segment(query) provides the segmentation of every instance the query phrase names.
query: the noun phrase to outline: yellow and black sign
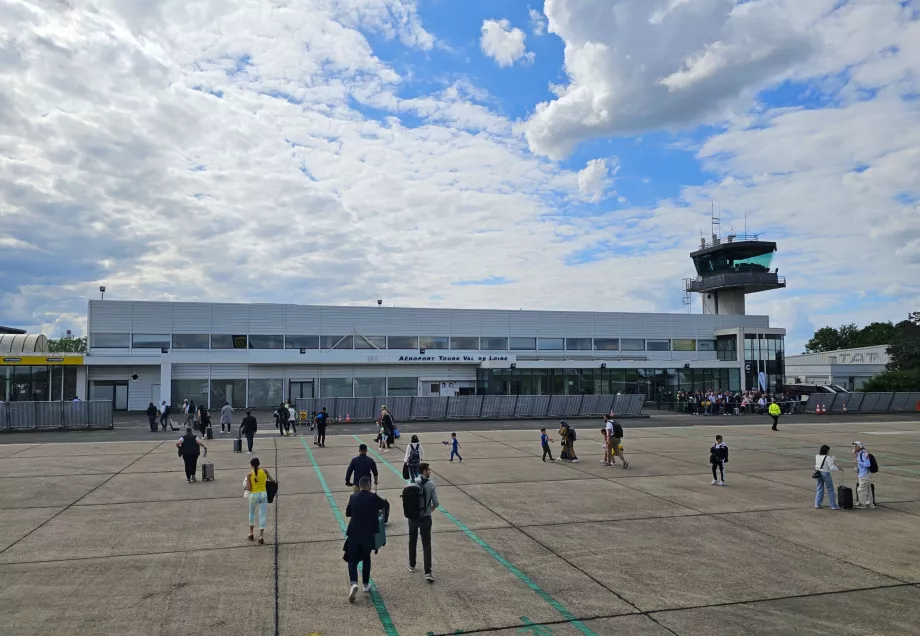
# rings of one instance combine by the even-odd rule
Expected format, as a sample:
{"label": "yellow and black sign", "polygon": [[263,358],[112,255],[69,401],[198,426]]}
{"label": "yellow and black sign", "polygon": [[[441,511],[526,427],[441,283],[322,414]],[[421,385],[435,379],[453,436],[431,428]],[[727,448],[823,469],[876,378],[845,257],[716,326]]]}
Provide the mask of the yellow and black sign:
{"label": "yellow and black sign", "polygon": [[65,356],[43,355],[36,355],[3,355],[0,359],[0,366],[53,366],[58,365],[79,366],[84,364],[84,357],[81,355],[76,356],[70,355]]}

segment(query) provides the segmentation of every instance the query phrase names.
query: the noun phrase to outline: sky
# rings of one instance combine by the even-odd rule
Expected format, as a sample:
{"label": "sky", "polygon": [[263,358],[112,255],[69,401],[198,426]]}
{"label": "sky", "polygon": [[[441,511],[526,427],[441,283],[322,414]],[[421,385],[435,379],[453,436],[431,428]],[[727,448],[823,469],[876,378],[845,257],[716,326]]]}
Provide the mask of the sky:
{"label": "sky", "polygon": [[756,233],[779,244],[775,262],[789,288],[749,296],[748,313],[766,314],[789,333],[787,349],[797,351],[819,326],[903,319],[920,301],[920,0],[197,0],[0,0],[0,323],[56,335],[85,329],[86,302],[105,284],[107,299],[369,305],[380,299],[397,306],[685,312],[681,280],[694,275],[689,255],[711,231],[710,210],[719,210],[722,233]]}

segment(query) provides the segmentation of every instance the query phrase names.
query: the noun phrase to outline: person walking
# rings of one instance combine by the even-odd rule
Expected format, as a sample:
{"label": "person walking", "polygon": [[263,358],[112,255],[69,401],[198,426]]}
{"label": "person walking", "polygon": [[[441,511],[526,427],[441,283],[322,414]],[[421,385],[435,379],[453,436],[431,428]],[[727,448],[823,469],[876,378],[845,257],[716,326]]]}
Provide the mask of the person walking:
{"label": "person walking", "polygon": [[353,487],[353,492],[357,492],[361,478],[366,476],[369,480],[372,474],[375,487],[378,482],[378,472],[376,464],[372,458],[367,455],[368,447],[363,443],[359,445],[359,454],[352,459],[346,471],[345,481],[346,485]]}
{"label": "person walking", "polygon": [[609,434],[606,427],[601,427],[600,431],[602,435],[603,443],[603,456],[600,463],[605,466],[611,466],[610,459],[612,439]]}
{"label": "person walking", "polygon": [[612,418],[608,421],[610,425],[607,429],[610,435],[610,464],[612,467],[615,463],[614,457],[620,457],[623,470],[629,467],[629,463],[625,458],[621,445],[623,434],[623,429],[621,424]]}
{"label": "person walking", "polygon": [[184,399],[183,402],[183,414],[185,415],[184,426],[188,428],[192,427],[195,419],[195,413],[194,404],[190,403],[188,399]]}
{"label": "person walking", "polygon": [[258,429],[256,417],[252,416],[251,410],[246,410],[246,415],[243,419],[240,426],[240,435],[245,437],[247,441],[247,445],[248,449],[247,454],[251,454],[253,449],[254,436]]}
{"label": "person walking", "polygon": [[203,437],[207,438],[207,432],[211,425],[210,415],[206,404],[199,405],[197,419],[202,436]]}
{"label": "person walking", "polygon": [[170,407],[165,400],[162,400],[160,408],[160,425],[163,431],[167,430],[167,426],[169,423],[171,428],[171,424],[169,416],[171,408]]}
{"label": "person walking", "polygon": [[395,423],[386,405],[383,405],[381,411],[380,422],[386,434],[386,446],[389,450],[395,443]]}
{"label": "person walking", "polygon": [[264,544],[264,532],[266,524],[268,498],[267,497],[267,483],[274,480],[267,470],[260,468],[260,460],[254,456],[250,461],[251,469],[246,478],[246,489],[249,493],[248,500],[248,511],[249,529],[248,540],[253,541],[256,521],[256,513],[258,512],[259,533],[258,544]]}
{"label": "person walking", "polygon": [[362,476],[358,482],[358,490],[351,495],[344,514],[350,519],[346,532],[345,557],[348,564],[349,589],[348,600],[354,604],[358,590],[358,563],[362,564],[362,575],[363,589],[366,594],[370,593],[371,553],[374,548],[374,537],[380,529],[380,512],[386,509],[386,502],[375,493],[371,492],[371,479],[367,476]]}
{"label": "person walking", "polygon": [[297,410],[294,403],[288,403],[287,407],[289,424],[292,431],[292,433],[295,437],[297,434],[297,430],[296,426],[297,422]]}
{"label": "person walking", "polygon": [[176,446],[179,450],[179,456],[184,460],[186,477],[189,483],[196,481],[197,462],[203,447],[205,456],[207,456],[207,447],[194,433],[192,428],[188,427],[184,435],[176,442]]}
{"label": "person walking", "polygon": [[146,412],[148,419],[151,432],[157,432],[158,429],[157,424],[157,409],[153,402],[151,401],[148,406]]}
{"label": "person walking", "polygon": [[282,402],[276,410],[275,412],[276,422],[280,436],[284,436],[289,432],[290,424],[288,419],[289,413],[285,403]]}
{"label": "person walking", "polygon": [[449,461],[454,461],[454,455],[458,458],[459,462],[462,463],[462,458],[459,453],[460,445],[455,432],[451,432],[451,452]]}
{"label": "person walking", "polygon": [[868,451],[860,440],[853,442],[853,459],[856,466],[858,478],[857,495],[857,502],[854,507],[861,509],[870,508],[874,509],[876,507],[871,482],[871,462]]}
{"label": "person walking", "polygon": [[422,460],[424,460],[424,450],[417,435],[413,435],[405,453],[404,462],[407,465],[410,481],[416,481],[419,476],[419,467]]}
{"label": "person walking", "polygon": [[226,401],[220,412],[220,418],[221,432],[224,433],[226,428],[226,432],[228,435],[231,431],[232,422],[234,411],[232,407]]}
{"label": "person walking", "polygon": [[837,464],[834,456],[829,455],[830,447],[827,445],[822,445],[816,457],[815,464],[816,493],[815,500],[815,509],[821,508],[826,490],[830,505],[831,510],[839,510],[837,502],[833,479],[831,473],[835,471],[843,471]]}
{"label": "person walking", "polygon": [[779,405],[775,402],[771,402],[768,409],[768,414],[773,418],[773,422],[772,431],[778,431],[778,424],[779,418],[781,414],[781,409]]}
{"label": "person walking", "polygon": [[[716,443],[710,448],[710,462],[712,470],[713,479],[711,485],[725,486],[724,475],[724,466],[728,461],[728,448],[721,435],[716,435]],[[720,473],[717,480],[717,468]]]}
{"label": "person walking", "polygon": [[326,407],[322,407],[321,411],[316,416],[316,423],[317,429],[316,444],[320,447],[325,447],[326,428],[328,424],[328,416]]}
{"label": "person walking", "polygon": [[542,460],[545,463],[548,455],[550,460],[551,461],[555,461],[552,455],[550,445],[550,440],[548,436],[545,428],[541,428],[541,444],[543,453]]}
{"label": "person walking", "polygon": [[418,538],[421,533],[425,578],[430,584],[435,581],[432,571],[432,548],[431,544],[432,524],[432,512],[440,506],[435,485],[430,476],[431,472],[429,463],[422,463],[419,467],[419,476],[417,483],[421,489],[422,511],[418,520],[409,519],[409,560],[408,569],[410,573],[416,571]]}
{"label": "person walking", "polygon": [[562,440],[562,451],[560,455],[560,459],[569,461],[573,463],[578,463],[578,459],[576,455],[574,446],[576,439],[576,433],[574,427],[570,426],[564,419],[560,424],[559,434]]}

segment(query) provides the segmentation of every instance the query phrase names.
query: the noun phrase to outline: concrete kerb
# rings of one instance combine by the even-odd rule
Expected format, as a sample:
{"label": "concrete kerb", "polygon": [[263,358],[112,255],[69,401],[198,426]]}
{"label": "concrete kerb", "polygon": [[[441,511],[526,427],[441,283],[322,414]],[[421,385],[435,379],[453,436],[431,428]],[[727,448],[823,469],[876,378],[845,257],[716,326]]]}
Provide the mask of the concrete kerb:
{"label": "concrete kerb", "polygon": [[[563,617],[564,621],[586,636],[598,636],[595,632],[588,627],[560,602],[545,591],[525,573],[511,563],[458,519],[441,506],[438,510],[469,538],[535,593]],[[401,471],[397,470],[391,463],[369,447],[368,450],[382,463],[395,473],[401,475]],[[365,443],[359,435],[352,436],[360,443]]]}

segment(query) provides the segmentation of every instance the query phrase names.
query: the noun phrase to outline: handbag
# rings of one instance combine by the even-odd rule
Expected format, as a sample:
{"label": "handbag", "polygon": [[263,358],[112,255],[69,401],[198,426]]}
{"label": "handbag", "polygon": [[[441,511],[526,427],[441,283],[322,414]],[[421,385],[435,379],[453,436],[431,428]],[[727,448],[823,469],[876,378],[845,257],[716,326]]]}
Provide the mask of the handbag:
{"label": "handbag", "polygon": [[278,481],[268,481],[266,484],[266,489],[267,503],[273,503],[275,498],[278,491]]}
{"label": "handbag", "polygon": [[[821,471],[822,470],[816,469],[813,473],[812,477],[817,480],[822,478]],[[820,466],[821,466],[822,469],[826,462],[827,456],[825,455]]]}
{"label": "handbag", "polygon": [[409,464],[404,462],[402,470],[402,474],[403,478],[404,479],[408,480],[410,476],[408,465]]}

